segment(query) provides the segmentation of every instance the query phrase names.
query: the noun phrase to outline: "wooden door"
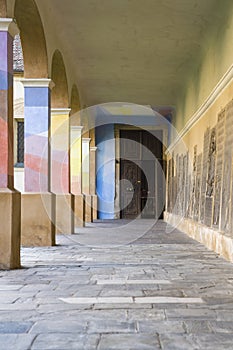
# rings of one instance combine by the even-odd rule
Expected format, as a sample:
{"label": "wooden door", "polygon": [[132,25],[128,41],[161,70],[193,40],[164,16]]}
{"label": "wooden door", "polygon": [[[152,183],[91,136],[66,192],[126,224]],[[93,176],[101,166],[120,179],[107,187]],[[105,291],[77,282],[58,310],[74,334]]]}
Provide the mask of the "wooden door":
{"label": "wooden door", "polygon": [[138,217],[140,214],[142,218],[155,218],[157,214],[158,200],[161,200],[157,194],[159,193],[158,183],[157,160],[162,159],[162,144],[159,139],[160,135],[157,134],[158,139],[149,132],[142,130],[121,130],[120,135],[120,153],[121,157],[120,166],[120,174],[121,184],[120,193],[121,217],[128,219]]}
{"label": "wooden door", "polygon": [[140,186],[140,169],[138,165],[134,162],[127,160],[122,160],[121,163],[121,212],[123,218],[136,218],[140,212],[141,189]]}

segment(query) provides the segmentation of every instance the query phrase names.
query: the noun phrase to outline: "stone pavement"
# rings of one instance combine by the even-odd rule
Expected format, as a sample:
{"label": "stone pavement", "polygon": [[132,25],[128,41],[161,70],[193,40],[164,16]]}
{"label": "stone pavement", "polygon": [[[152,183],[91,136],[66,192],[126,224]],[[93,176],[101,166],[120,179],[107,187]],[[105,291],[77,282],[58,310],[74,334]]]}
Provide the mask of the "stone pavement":
{"label": "stone pavement", "polygon": [[62,235],[57,237],[58,246],[49,248],[22,248],[22,269],[11,271],[0,271],[0,350],[6,350],[45,350],[49,349],[70,350],[151,350],[162,349],[171,350],[182,349],[186,350],[193,349],[213,350],[233,349],[233,265],[227,262],[177,230],[167,226],[162,220],[153,227],[151,220],[138,220],[129,225],[126,221],[102,222],[91,224],[86,228],[80,230],[80,234],[69,236]]}

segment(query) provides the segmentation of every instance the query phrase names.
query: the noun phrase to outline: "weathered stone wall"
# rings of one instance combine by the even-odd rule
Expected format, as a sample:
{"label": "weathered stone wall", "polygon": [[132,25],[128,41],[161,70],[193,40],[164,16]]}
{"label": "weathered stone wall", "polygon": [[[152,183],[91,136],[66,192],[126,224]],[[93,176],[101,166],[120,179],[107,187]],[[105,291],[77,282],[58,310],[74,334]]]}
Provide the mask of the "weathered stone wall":
{"label": "weathered stone wall", "polygon": [[[197,144],[191,147],[187,146],[186,152],[177,152],[175,147],[168,162],[167,171],[167,204],[166,208],[165,219],[180,227],[189,234],[203,243],[222,254],[233,262],[233,251],[229,250],[229,239],[233,238],[233,100],[230,100],[212,120],[216,122],[202,130],[199,131],[199,139],[196,138]],[[221,240],[219,241],[217,234],[221,235]],[[191,129],[189,137],[191,137],[192,131]],[[222,237],[226,236],[227,240]]]}

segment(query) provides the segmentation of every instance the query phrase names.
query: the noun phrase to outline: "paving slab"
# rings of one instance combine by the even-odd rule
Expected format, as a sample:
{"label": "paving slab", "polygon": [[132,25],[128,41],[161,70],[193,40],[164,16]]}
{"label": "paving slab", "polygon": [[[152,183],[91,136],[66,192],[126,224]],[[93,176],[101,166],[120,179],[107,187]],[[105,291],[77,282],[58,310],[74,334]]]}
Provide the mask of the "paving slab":
{"label": "paving slab", "polygon": [[98,348],[98,350],[127,350],[131,349],[136,350],[154,350],[161,349],[158,338],[159,337],[155,334],[132,334],[134,335],[128,334],[111,334],[107,335],[102,335],[100,341]]}
{"label": "paving slab", "polygon": [[0,334],[0,345],[2,350],[22,350],[31,349],[31,347],[35,338],[35,335],[25,334]]}
{"label": "paving slab", "polygon": [[70,333],[53,333],[47,334],[49,333],[38,334],[30,350],[92,350],[96,349],[99,341],[100,336],[96,335],[92,335],[88,334],[89,335]]}

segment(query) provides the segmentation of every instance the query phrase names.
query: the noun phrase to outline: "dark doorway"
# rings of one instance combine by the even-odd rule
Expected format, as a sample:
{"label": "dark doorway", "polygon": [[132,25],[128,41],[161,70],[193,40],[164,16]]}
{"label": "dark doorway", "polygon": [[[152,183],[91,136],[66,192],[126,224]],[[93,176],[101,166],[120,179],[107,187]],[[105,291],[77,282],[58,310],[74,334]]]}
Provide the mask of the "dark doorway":
{"label": "dark doorway", "polygon": [[149,132],[145,130],[120,130],[120,174],[121,186],[120,190],[121,206],[121,218],[128,219],[132,219],[141,215],[142,218],[156,218],[161,216],[163,208],[164,198],[163,156],[162,136],[162,131],[158,130]]}

